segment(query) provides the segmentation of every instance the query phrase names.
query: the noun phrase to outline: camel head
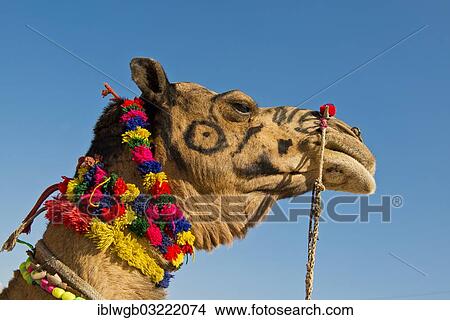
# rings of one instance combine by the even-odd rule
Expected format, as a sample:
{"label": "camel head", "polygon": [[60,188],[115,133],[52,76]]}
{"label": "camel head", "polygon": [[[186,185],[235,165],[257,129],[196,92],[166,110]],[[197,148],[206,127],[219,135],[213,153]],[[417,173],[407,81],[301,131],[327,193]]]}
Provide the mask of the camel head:
{"label": "camel head", "polygon": [[[236,238],[244,238],[248,229],[264,219],[276,200],[301,194],[311,190],[318,175],[321,133],[319,129],[319,112],[287,106],[260,108],[251,97],[239,90],[217,93],[197,84],[188,82],[170,83],[161,65],[156,61],[145,58],[136,58],[131,61],[132,77],[142,92],[145,110],[150,120],[155,158],[162,164],[177,202],[192,225],[191,231],[195,236],[195,248],[210,250],[221,244],[229,244]],[[51,223],[43,236],[43,242],[54,255],[108,299],[159,299],[165,296],[164,289],[155,287],[146,276],[108,252],[99,251],[90,240]],[[356,193],[372,193],[375,189],[374,175],[375,159],[362,141],[359,130],[351,127],[338,119],[330,119],[327,131],[324,158],[323,182],[328,189]],[[116,173],[129,183],[139,185],[142,191],[141,177],[132,160],[130,148],[122,143],[123,126],[120,122],[121,111],[117,100],[106,108],[95,127],[93,140],[87,156],[100,156],[108,171]],[[24,282],[17,270],[7,289],[0,294],[0,299],[48,299],[47,293]],[[165,270],[171,270],[171,266],[147,240],[141,243]]]}
{"label": "camel head", "polygon": [[[219,244],[229,243],[236,237],[243,237],[249,227],[264,219],[265,215],[276,200],[301,194],[311,190],[319,168],[320,133],[318,124],[319,112],[289,106],[271,107],[259,107],[253,98],[239,90],[217,93],[198,84],[189,82],[170,83],[160,63],[149,58],[134,58],[131,62],[132,77],[142,92],[146,110],[153,121],[152,132],[156,146],[156,156],[162,162],[174,188],[174,193],[181,197],[204,197],[202,210],[210,213],[198,221],[193,216],[192,205],[184,203],[184,210],[191,216],[199,248],[211,249]],[[375,169],[375,159],[363,142],[359,130],[337,119],[330,119],[328,128],[324,164],[324,183],[327,189],[363,194],[372,193],[375,189],[374,173]],[[232,195],[243,197],[242,213],[238,218],[230,212],[229,205],[224,205],[224,200],[217,197]]]}

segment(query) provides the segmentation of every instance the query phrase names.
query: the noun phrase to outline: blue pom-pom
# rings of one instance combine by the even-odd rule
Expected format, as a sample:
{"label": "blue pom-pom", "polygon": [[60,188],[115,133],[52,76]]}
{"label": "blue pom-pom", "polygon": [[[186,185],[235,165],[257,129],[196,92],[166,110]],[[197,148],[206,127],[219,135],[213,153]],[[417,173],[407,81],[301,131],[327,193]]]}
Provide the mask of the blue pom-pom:
{"label": "blue pom-pom", "polygon": [[175,276],[166,271],[164,271],[164,277],[157,285],[157,287],[165,288],[169,288],[168,287],[170,283],[170,280]]}
{"label": "blue pom-pom", "polygon": [[125,126],[127,130],[135,130],[138,126],[141,127],[145,127],[147,124],[141,117],[137,116],[132,118],[126,122]]}
{"label": "blue pom-pom", "polygon": [[137,215],[145,216],[146,209],[147,209],[150,202],[150,198],[143,194],[140,194],[133,202],[131,206],[132,206],[133,211],[135,211]]}
{"label": "blue pom-pom", "polygon": [[151,172],[153,173],[157,173],[161,172],[162,168],[162,166],[159,162],[155,161],[146,161],[139,165],[138,168],[141,173],[145,175]]}
{"label": "blue pom-pom", "polygon": [[89,214],[92,216],[98,217],[101,216],[102,212],[102,208],[101,207],[97,207],[93,209],[90,206],[89,210],[90,208]]}
{"label": "blue pom-pom", "polygon": [[109,208],[117,204],[117,199],[113,196],[107,193],[104,193],[102,198],[100,199],[99,204],[99,208]]}
{"label": "blue pom-pom", "polygon": [[177,234],[180,232],[185,231],[189,231],[191,227],[191,224],[184,218],[175,221],[175,234]]}
{"label": "blue pom-pom", "polygon": [[84,181],[90,186],[92,186],[93,181],[97,166],[98,165],[95,165],[86,172],[84,176]]}
{"label": "blue pom-pom", "polygon": [[159,246],[158,247],[159,251],[163,254],[166,254],[167,252],[167,247],[173,244],[173,243],[171,239],[166,233],[162,232],[162,244]]}

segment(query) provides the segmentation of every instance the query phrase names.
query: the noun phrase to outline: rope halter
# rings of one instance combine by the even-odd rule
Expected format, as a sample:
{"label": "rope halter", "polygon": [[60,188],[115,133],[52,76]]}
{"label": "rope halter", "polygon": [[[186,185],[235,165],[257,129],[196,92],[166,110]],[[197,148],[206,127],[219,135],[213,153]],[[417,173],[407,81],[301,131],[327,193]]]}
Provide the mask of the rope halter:
{"label": "rope halter", "polygon": [[311,300],[313,288],[314,271],[316,250],[319,232],[319,222],[322,209],[321,204],[321,192],[325,190],[322,179],[323,177],[324,155],[326,140],[326,133],[328,126],[328,120],[336,114],[336,107],[332,104],[326,104],[320,107],[320,114],[319,125],[321,133],[321,138],[319,168],[319,173],[317,178],[314,183],[312,195],[310,215],[308,237],[308,260],[306,265],[305,290],[306,291],[305,300]]}

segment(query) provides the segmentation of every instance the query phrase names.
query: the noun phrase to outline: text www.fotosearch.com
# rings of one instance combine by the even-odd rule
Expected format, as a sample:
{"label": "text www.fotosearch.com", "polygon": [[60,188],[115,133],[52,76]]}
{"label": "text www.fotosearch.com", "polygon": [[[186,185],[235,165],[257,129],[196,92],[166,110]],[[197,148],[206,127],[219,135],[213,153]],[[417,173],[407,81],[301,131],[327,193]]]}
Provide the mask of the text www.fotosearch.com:
{"label": "text www.fotosearch.com", "polygon": [[218,316],[309,316],[354,316],[354,311],[352,306],[319,306],[315,304],[307,306],[300,306],[296,305],[288,306],[282,306],[262,304],[252,304],[248,306],[219,306],[208,304],[208,307],[203,304],[184,304],[170,303],[150,304],[146,303],[138,304],[133,303],[127,306],[115,306],[112,304],[102,304],[98,304],[97,316],[121,316],[127,319],[136,316],[192,316],[196,315],[201,316],[213,315]]}

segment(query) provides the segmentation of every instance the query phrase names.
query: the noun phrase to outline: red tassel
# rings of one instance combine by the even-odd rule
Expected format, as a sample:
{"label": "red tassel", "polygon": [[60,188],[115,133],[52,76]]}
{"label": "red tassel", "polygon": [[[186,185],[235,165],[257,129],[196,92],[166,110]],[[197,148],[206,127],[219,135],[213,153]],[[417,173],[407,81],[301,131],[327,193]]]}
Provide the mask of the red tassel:
{"label": "red tassel", "polygon": [[56,199],[58,200],[50,200],[46,201],[44,205],[47,211],[45,217],[49,220],[51,224],[64,224],[68,228],[79,233],[87,233],[91,227],[89,225],[91,220],[90,216],[86,214],[81,212],[74,204],[67,200]]}

